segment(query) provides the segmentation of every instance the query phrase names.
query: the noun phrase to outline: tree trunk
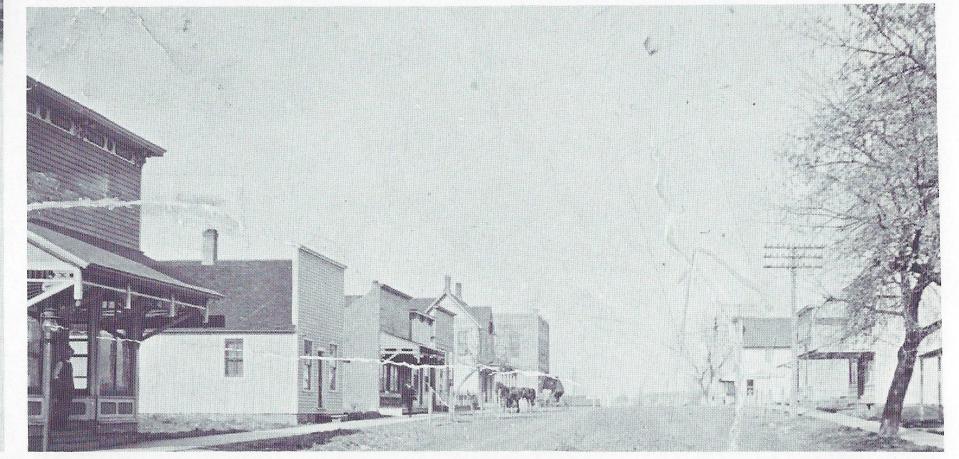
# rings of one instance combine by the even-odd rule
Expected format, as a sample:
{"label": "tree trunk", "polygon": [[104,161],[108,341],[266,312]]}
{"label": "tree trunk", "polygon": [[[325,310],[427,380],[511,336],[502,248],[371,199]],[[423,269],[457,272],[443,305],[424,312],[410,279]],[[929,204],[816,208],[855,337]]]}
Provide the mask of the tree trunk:
{"label": "tree trunk", "polygon": [[898,433],[901,422],[901,417],[904,401],[912,376],[917,355],[918,341],[908,334],[898,352],[898,363],[887,396],[882,416],[880,428],[880,436],[885,438],[898,437]]}

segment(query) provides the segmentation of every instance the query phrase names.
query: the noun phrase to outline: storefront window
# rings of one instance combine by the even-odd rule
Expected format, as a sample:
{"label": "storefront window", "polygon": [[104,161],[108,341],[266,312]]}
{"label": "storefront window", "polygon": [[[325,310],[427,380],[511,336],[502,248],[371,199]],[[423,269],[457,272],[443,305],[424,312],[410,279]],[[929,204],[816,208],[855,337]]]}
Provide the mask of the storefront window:
{"label": "storefront window", "polygon": [[89,388],[88,383],[88,351],[89,347],[86,333],[79,335],[71,335],[69,344],[73,350],[73,355],[70,360],[74,381],[74,386],[75,390],[87,393]]}
{"label": "storefront window", "polygon": [[102,331],[98,340],[98,374],[100,395],[132,395],[135,366],[133,343],[117,339],[108,332]]}

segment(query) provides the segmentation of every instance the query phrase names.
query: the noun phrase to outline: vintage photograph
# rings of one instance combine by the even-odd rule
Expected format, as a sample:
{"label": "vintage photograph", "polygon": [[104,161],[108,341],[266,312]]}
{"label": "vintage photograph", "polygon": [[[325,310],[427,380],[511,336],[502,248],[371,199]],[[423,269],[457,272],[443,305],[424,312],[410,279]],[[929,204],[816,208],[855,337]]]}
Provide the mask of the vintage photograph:
{"label": "vintage photograph", "polygon": [[736,451],[944,451],[935,6],[922,4],[618,6],[147,8],[26,8],[27,307],[28,441],[30,451]]}

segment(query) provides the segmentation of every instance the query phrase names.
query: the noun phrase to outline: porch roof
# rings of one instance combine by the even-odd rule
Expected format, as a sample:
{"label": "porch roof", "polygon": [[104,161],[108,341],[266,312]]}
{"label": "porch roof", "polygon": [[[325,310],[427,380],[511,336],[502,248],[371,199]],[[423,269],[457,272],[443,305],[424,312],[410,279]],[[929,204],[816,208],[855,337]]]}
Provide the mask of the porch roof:
{"label": "porch roof", "polygon": [[69,256],[73,262],[85,268],[92,266],[149,281],[156,282],[177,289],[185,290],[208,297],[220,297],[220,293],[184,282],[162,273],[142,263],[59,232],[34,223],[28,223],[28,240],[45,249],[64,256]]}
{"label": "porch roof", "polygon": [[861,358],[865,358],[869,359],[874,357],[874,352],[870,351],[810,351],[799,355],[799,359],[806,360],[819,360],[840,359]]}

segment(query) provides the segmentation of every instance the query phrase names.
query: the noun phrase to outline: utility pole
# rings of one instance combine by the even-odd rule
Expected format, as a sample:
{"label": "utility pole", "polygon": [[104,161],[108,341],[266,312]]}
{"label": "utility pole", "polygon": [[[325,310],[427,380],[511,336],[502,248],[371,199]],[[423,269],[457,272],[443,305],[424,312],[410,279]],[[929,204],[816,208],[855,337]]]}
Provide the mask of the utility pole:
{"label": "utility pole", "polygon": [[823,256],[822,252],[826,247],[822,245],[799,245],[781,244],[779,245],[766,245],[764,259],[767,260],[763,267],[765,269],[787,269],[790,274],[790,296],[791,342],[793,354],[793,383],[791,389],[791,404],[798,407],[800,387],[799,356],[797,288],[797,271],[801,269],[821,269]]}

